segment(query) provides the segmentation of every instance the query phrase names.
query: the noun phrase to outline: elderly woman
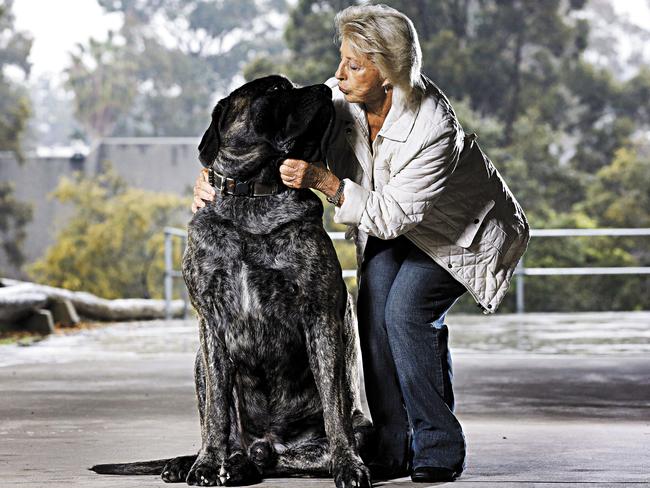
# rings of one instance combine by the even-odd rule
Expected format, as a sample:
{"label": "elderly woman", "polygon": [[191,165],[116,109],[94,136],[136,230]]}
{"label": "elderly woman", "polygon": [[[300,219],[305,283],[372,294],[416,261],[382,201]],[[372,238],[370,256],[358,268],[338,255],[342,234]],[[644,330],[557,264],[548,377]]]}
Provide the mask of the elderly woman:
{"label": "elderly woman", "polygon": [[[416,31],[410,19],[392,8],[379,5],[347,7],[335,17],[342,58],[334,77],[326,82],[332,89],[337,118],[327,154],[327,168],[306,161],[286,159],[280,168],[281,180],[290,188],[313,188],[322,192],[336,207],[334,221],[350,226],[357,246],[360,269],[358,313],[366,392],[370,411],[378,435],[377,458],[369,463],[374,477],[400,476],[411,465],[413,482],[453,481],[465,468],[465,437],[455,414],[451,364],[445,315],[457,299],[467,290],[486,313],[494,312],[506,293],[514,268],[527,247],[529,227],[523,212],[489,159],[481,152],[472,135],[466,137],[447,98],[434,83],[421,73],[421,52]],[[193,212],[215,196],[203,173],[196,181]]]}

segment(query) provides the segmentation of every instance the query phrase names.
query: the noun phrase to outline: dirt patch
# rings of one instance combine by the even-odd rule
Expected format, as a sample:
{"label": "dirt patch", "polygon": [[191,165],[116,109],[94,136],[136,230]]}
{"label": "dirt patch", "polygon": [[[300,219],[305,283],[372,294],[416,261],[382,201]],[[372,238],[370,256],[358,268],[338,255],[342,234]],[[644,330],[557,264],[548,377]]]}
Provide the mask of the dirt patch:
{"label": "dirt patch", "polygon": [[[0,330],[0,345],[12,344],[29,345],[44,339],[49,336],[19,330]],[[64,326],[55,322],[53,335],[67,335],[76,333],[80,331],[100,328],[108,326],[115,322],[86,322],[82,321],[75,325]]]}

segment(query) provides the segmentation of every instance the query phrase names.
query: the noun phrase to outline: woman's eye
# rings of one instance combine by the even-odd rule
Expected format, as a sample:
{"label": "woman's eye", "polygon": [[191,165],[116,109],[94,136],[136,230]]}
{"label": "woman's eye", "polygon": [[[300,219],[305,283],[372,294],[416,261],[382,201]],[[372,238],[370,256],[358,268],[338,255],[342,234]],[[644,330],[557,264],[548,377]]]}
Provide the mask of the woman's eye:
{"label": "woman's eye", "polygon": [[351,63],[349,65],[350,69],[355,71],[359,69],[361,67],[355,64]]}

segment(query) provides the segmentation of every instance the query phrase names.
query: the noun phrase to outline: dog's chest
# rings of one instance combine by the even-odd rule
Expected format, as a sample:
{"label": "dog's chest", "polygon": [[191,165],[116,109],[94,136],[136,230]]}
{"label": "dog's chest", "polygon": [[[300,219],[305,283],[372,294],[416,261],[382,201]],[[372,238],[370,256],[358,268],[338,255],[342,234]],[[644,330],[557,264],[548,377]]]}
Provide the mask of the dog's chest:
{"label": "dog's chest", "polygon": [[248,364],[282,360],[290,350],[304,348],[304,337],[301,325],[299,307],[296,306],[296,287],[286,270],[264,268],[249,262],[241,262],[232,272],[230,300],[225,304],[229,309],[230,320],[224,322],[222,331],[231,359]]}
{"label": "dog's chest", "polygon": [[233,277],[233,287],[237,289],[239,298],[240,313],[242,318],[252,317],[256,318],[261,316],[263,312],[263,308],[259,300],[263,299],[255,281],[249,275],[249,268],[246,263],[242,263],[238,271]]}
{"label": "dog's chest", "polygon": [[331,243],[320,226],[298,223],[283,227],[273,234],[259,235],[247,233],[227,223],[206,221],[203,225],[192,229],[192,252],[188,252],[184,273],[193,290],[194,304],[207,316],[216,316],[213,324],[226,347],[232,360],[251,365],[256,362],[285,361],[305,350],[305,324],[333,307],[331,289],[337,289],[340,279],[340,269]]}

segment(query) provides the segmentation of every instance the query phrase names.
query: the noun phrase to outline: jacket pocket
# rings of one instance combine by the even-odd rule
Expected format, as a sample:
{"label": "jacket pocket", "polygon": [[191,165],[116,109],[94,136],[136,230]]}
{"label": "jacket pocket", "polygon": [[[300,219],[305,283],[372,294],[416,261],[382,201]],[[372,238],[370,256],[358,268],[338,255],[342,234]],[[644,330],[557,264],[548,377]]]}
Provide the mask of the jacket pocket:
{"label": "jacket pocket", "polygon": [[502,264],[509,267],[514,265],[518,262],[525,251],[530,238],[527,225],[518,229],[512,228],[513,234],[508,246],[502,253],[503,255]]}
{"label": "jacket pocket", "polygon": [[495,200],[488,200],[480,207],[465,215],[453,218],[435,208],[431,209],[433,215],[440,225],[436,225],[436,230],[445,236],[456,245],[465,248],[469,248],[472,244],[486,216],[495,205]]}
{"label": "jacket pocket", "polygon": [[483,207],[479,208],[477,212],[475,212],[473,218],[465,223],[463,230],[457,239],[457,244],[461,247],[467,248],[471,246],[473,241],[485,218],[489,211],[495,206],[495,200],[488,200]]}

